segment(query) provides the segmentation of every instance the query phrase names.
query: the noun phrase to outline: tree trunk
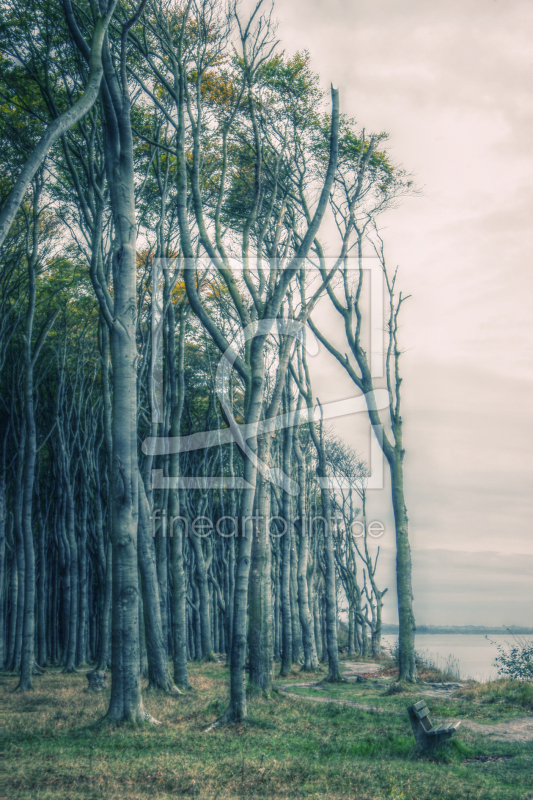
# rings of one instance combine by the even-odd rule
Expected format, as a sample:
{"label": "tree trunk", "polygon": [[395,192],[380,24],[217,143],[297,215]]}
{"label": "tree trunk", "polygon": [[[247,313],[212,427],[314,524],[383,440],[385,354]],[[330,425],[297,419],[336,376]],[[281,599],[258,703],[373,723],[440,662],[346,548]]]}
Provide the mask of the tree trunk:
{"label": "tree trunk", "polygon": [[40,667],[44,667],[47,660],[47,594],[46,590],[47,578],[46,543],[46,526],[42,516],[40,503],[38,506],[39,518],[39,562],[38,560],[39,569],[37,587],[37,619],[38,623],[37,638],[37,662]]}
{"label": "tree trunk", "polygon": [[[111,721],[143,722],[148,718],[142,703],[140,675],[138,541],[137,537],[139,477],[137,445],[137,355],[136,336],[137,314],[136,268],[136,229],[133,143],[131,123],[131,106],[125,68],[118,73],[106,42],[103,55],[105,80],[102,93],[105,122],[105,155],[115,236],[112,263],[113,285],[113,307],[111,312],[108,300],[100,305],[110,327],[111,362],[113,369],[112,425],[112,462],[110,472],[113,559],[112,674],[111,698],[106,718]],[[127,36],[122,37],[122,57],[125,64]]]}
{"label": "tree trunk", "polygon": [[18,586],[18,574],[16,548],[13,548],[10,567],[10,592],[8,596],[10,600],[10,613],[8,618],[9,622],[7,633],[7,645],[6,668],[9,671],[14,671],[13,665],[15,661],[16,633],[17,627],[17,611],[19,587]]}
{"label": "tree trunk", "polygon": [[[268,529],[270,514],[270,483],[258,474],[256,491],[257,525],[252,545],[249,593],[249,639],[250,683],[269,695],[272,689],[272,664],[273,660],[272,645],[272,609],[270,575],[270,538]],[[259,439],[258,458],[264,462],[269,448],[264,446],[264,439]]]}
{"label": "tree trunk", "polygon": [[3,471],[0,477],[0,670],[4,669],[6,659],[5,644],[5,613],[4,589],[5,583],[5,556],[6,534],[6,510],[5,487],[5,472]]}
{"label": "tree trunk", "polygon": [[78,634],[76,665],[86,664],[88,660],[87,646],[88,642],[88,575],[87,552],[88,496],[86,487],[82,485],[80,492],[82,498],[81,504],[80,536],[78,549],[79,553],[79,626]]}
{"label": "tree trunk", "polygon": [[155,550],[159,600],[162,635],[162,645],[167,659],[168,655],[168,585],[169,577],[167,553],[167,523],[166,514],[168,502],[168,495],[167,491],[162,491],[163,501],[162,505],[164,517],[159,528],[159,532],[156,531],[156,538],[152,537],[152,547],[155,543]]}
{"label": "tree trunk", "polygon": [[[97,670],[105,672],[111,662],[111,615],[112,593],[112,529],[110,493],[108,489],[107,506],[107,516],[104,529],[101,484],[97,468],[96,481],[96,519],[100,556],[103,569],[101,576],[102,582],[100,594],[102,604],[101,609],[99,637],[99,650]],[[99,342],[102,376],[104,441],[107,460],[108,472],[113,462],[112,425],[112,407],[109,362],[110,351],[109,330],[101,310],[99,320],[99,329],[100,333]],[[107,534],[107,545],[106,540],[105,530]]]}
{"label": "tree trunk", "polygon": [[110,664],[111,646],[111,614],[112,592],[112,543],[110,537],[107,544],[106,553],[103,604],[101,608],[101,615],[99,635],[99,653],[97,669],[104,672]]}
{"label": "tree trunk", "polygon": [[22,636],[25,602],[25,561],[23,523],[23,493],[24,489],[23,478],[26,443],[26,424],[24,419],[19,436],[15,480],[15,487],[13,503],[14,529],[14,541],[16,556],[16,563],[17,576],[16,580],[17,590],[14,598],[12,612],[14,616],[14,627],[13,650],[9,665],[9,671],[18,671],[21,664]]}
{"label": "tree trunk", "polygon": [[[168,534],[171,539],[171,570],[173,587],[172,602],[172,629],[173,675],[175,684],[182,689],[189,689],[187,666],[187,617],[186,584],[184,565],[183,521],[181,517],[181,511],[180,492],[177,488],[170,488],[168,501],[169,513]],[[176,344],[176,326],[175,307],[171,301],[168,305],[168,343],[167,356],[170,385],[170,420],[170,437],[178,437],[181,432],[181,424],[185,395],[185,375],[184,371],[186,310],[184,300],[179,306],[179,319]],[[172,453],[169,457],[169,476],[177,479],[180,474],[180,453]]]}
{"label": "tree trunk", "polygon": [[[174,681],[177,686],[183,689],[189,688],[187,665],[187,633],[186,610],[186,584],[183,557],[183,526],[182,521],[177,519],[180,515],[179,495],[177,490],[171,490],[169,498],[170,521],[169,534],[171,538],[171,565],[173,581],[173,669]],[[177,470],[173,469],[171,474]]]}
{"label": "tree trunk", "polygon": [[298,564],[298,555],[296,545],[296,539],[294,526],[290,524],[286,535],[290,537],[290,598],[291,616],[292,638],[292,659],[293,663],[302,665],[303,659],[302,631],[300,623],[298,600],[298,584],[297,580]]}
{"label": "tree trunk", "polygon": [[162,624],[160,614],[159,584],[156,566],[156,557],[152,534],[152,528],[148,504],[144,484],[139,475],[139,512],[138,533],[139,563],[142,579],[144,620],[145,624],[149,687],[163,691],[173,693],[177,692],[169,673],[166,649],[164,645]]}
{"label": "tree trunk", "polygon": [[67,568],[69,572],[70,600],[68,630],[68,646],[65,653],[65,666],[62,672],[69,673],[75,671],[76,662],[78,627],[78,597],[79,591],[78,568],[78,549],[75,526],[75,507],[73,487],[71,483],[66,461],[63,474],[66,506],[66,528],[68,544],[69,559]]}
{"label": "tree trunk", "polygon": [[304,655],[304,663],[302,667],[303,671],[312,671],[318,669],[318,661],[316,649],[313,621],[309,605],[308,580],[309,538],[309,522],[307,518],[306,495],[306,482],[305,465],[297,430],[293,438],[293,445],[298,467],[298,483],[300,490],[298,497],[298,513],[299,519],[297,526],[299,533],[299,546],[297,576],[299,611],[302,630],[302,640]]}
{"label": "tree trunk", "polygon": [[197,585],[199,606],[198,611],[200,621],[201,637],[201,659],[207,661],[215,661],[213,652],[211,618],[210,609],[210,597],[208,575],[208,566],[205,559],[202,544],[202,538],[192,530],[189,539],[195,554],[196,584]]}
{"label": "tree trunk", "polygon": [[323,651],[322,632],[320,603],[318,593],[315,593],[314,598],[314,619],[315,641],[317,653],[317,657],[320,665],[323,658]]}
{"label": "tree trunk", "polygon": [[[38,254],[40,217],[39,202],[42,186],[42,176],[36,179],[33,197],[31,243],[32,247],[28,262],[28,301],[24,337],[24,406],[26,433],[22,525],[25,573],[24,582],[24,612],[21,659],[21,673],[18,691],[32,690],[31,676],[34,664],[35,636],[35,553],[33,533],[33,498],[37,449],[36,442],[36,430],[34,410],[34,396],[33,373],[35,361],[41,345],[39,343],[32,353],[32,339],[36,300],[36,274]],[[46,335],[46,328],[39,339]]]}
{"label": "tree trunk", "polygon": [[404,499],[403,476],[403,453],[401,447],[394,450],[393,458],[389,462],[391,474],[393,508],[394,512],[396,533],[396,565],[399,623],[399,680],[415,681],[417,674],[415,658],[415,636],[416,628],[413,609],[413,600],[411,575],[412,571],[411,553],[408,535],[408,518]]}
{"label": "tree trunk", "polygon": [[[282,634],[282,659],[280,673],[282,677],[289,675],[292,668],[293,654],[292,618],[291,595],[291,561],[292,525],[290,517],[290,500],[284,491],[283,499],[286,530],[281,540],[281,547],[282,551],[281,582]],[[290,475],[290,448],[292,444],[292,429],[285,429],[283,445],[283,469],[286,475]]]}

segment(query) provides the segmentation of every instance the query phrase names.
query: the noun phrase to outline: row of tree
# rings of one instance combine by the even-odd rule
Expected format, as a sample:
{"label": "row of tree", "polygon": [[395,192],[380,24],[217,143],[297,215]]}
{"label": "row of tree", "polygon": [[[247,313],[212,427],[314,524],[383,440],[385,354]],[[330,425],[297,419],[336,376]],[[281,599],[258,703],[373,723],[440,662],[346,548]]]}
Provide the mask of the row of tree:
{"label": "row of tree", "polygon": [[[309,329],[343,368],[361,394],[390,472],[396,532],[400,678],[415,680],[411,566],[404,492],[398,333],[398,316],[403,299],[387,269],[376,220],[413,186],[384,151],[384,134],[368,137],[339,112],[337,91],[332,90],[330,112],[305,52],[290,58],[276,51],[275,28],[259,4],[245,25],[235,7],[213,2],[143,2],[136,7],[48,1],[2,7],[2,165],[19,179],[3,178],[1,309],[0,333],[2,469],[0,477],[1,655],[6,667],[21,670],[20,690],[31,688],[31,672],[60,661],[67,672],[88,661],[113,668],[109,719],[141,721],[149,717],[142,704],[141,675],[155,688],[173,693],[187,688],[187,661],[225,652],[231,667],[231,698],[224,722],[246,717],[246,670],[251,684],[270,692],[275,659],[285,675],[294,661],[311,670],[327,658],[329,680],[339,680],[338,629],[339,596],[348,602],[350,651],[379,648],[383,594],[375,580],[377,558],[366,535],[366,466],[327,430],[308,367]],[[365,338],[364,248],[371,245],[387,288],[385,371],[389,401],[384,422]],[[312,316],[319,302],[342,322],[344,346]],[[332,259],[318,235],[327,214],[336,223],[338,246]],[[353,534],[358,514],[363,537]]]}

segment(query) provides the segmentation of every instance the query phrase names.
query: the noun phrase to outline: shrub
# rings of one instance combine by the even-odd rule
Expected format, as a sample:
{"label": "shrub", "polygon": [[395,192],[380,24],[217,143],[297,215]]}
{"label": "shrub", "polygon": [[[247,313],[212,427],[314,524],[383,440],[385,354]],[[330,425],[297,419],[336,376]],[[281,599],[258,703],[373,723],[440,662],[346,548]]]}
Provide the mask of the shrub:
{"label": "shrub", "polygon": [[494,661],[499,676],[516,680],[527,681],[533,681],[533,641],[515,637],[515,643],[496,644],[498,651],[498,655]]}

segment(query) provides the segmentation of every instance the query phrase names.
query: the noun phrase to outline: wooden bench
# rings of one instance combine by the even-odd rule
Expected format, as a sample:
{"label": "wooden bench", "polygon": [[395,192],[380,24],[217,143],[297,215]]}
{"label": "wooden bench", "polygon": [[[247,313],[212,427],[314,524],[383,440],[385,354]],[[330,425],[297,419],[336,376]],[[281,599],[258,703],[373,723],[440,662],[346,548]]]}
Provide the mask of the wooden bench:
{"label": "wooden bench", "polygon": [[425,699],[407,707],[408,712],[418,748],[423,751],[432,750],[444,742],[450,739],[459,726],[461,722],[451,723],[445,723],[435,726],[432,722],[429,716],[429,711]]}

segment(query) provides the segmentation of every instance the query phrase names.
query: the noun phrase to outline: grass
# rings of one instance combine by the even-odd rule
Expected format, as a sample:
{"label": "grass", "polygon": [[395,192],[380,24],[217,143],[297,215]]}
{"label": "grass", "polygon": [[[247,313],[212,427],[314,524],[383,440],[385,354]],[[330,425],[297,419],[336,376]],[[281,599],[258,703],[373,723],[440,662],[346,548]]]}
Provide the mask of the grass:
{"label": "grass", "polygon": [[500,679],[485,683],[467,682],[464,687],[456,691],[457,697],[486,705],[496,705],[504,708],[509,707],[523,711],[533,711],[533,683],[507,679]]}
{"label": "grass", "polygon": [[[409,700],[408,696],[380,698],[391,705],[380,715],[339,705],[311,703],[277,694],[268,700],[257,696],[250,700],[250,723],[203,732],[226,705],[229,671],[221,664],[191,665],[191,682],[195,691],[174,699],[145,692],[145,706],[162,725],[141,727],[98,725],[107,707],[109,691],[94,696],[84,692],[86,681],[84,674],[65,675],[53,673],[34,678],[35,691],[27,694],[11,694],[17,682],[16,676],[3,676],[8,744],[4,795],[11,800],[124,800],[190,798],[205,800],[290,800],[303,797],[328,800],[520,800],[533,790],[533,744],[497,743],[464,730],[437,758],[417,755],[405,708]],[[467,764],[464,760],[492,754],[514,756],[509,760]],[[328,686],[327,692],[353,691],[359,698],[366,684]],[[469,705],[489,708],[465,696],[460,702]],[[314,677],[299,673],[299,681],[324,678],[324,672]],[[401,715],[389,712],[402,709]]]}
{"label": "grass", "polygon": [[[469,719],[476,722],[489,723],[505,722],[532,710],[533,704],[533,687],[520,681],[494,681],[490,684],[477,684],[473,681],[468,681],[462,688],[454,690],[452,697],[436,697],[426,694],[424,685],[398,684],[377,674],[374,679],[358,683],[351,681],[344,683],[326,683],[319,674],[308,678],[300,673],[299,680],[283,680],[280,685],[301,696],[330,698],[334,700],[371,706],[396,712],[405,710],[408,705],[422,699],[426,700],[430,711],[435,717]],[[295,686],[290,684],[317,681],[313,686]]]}
{"label": "grass", "polygon": [[459,666],[458,661],[452,656],[442,658],[438,656],[434,657],[430,656],[428,650],[421,653],[417,651],[417,665],[419,678],[427,682],[433,682],[437,683],[444,682],[455,682],[460,679]]}
{"label": "grass", "polygon": [[479,701],[476,697],[458,696],[462,690],[457,690],[452,697],[433,697],[425,694],[423,686],[414,685],[410,690],[406,685],[402,685],[402,693],[394,691],[396,684],[392,684],[387,688],[376,687],[371,680],[367,683],[348,683],[336,684],[318,683],[314,686],[306,687],[285,685],[291,692],[306,697],[317,697],[330,698],[334,700],[366,705],[393,712],[404,711],[409,704],[425,699],[431,713],[436,717],[469,719],[483,723],[497,723],[521,716],[529,709],[519,704],[514,704],[508,699],[500,704],[491,704]]}
{"label": "grass", "polygon": [[[456,682],[460,679],[459,664],[457,660],[454,656],[450,655],[444,658],[438,655],[432,655],[427,651],[415,651],[416,665],[419,679],[431,683]],[[384,653],[385,659],[389,668],[397,668],[399,655],[398,652],[398,646],[397,644]]]}

